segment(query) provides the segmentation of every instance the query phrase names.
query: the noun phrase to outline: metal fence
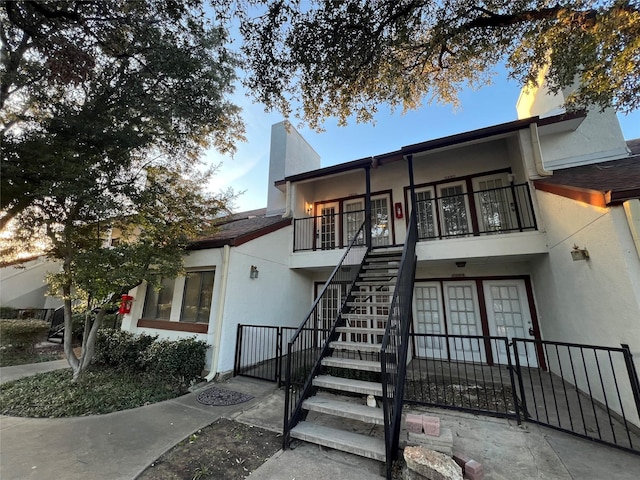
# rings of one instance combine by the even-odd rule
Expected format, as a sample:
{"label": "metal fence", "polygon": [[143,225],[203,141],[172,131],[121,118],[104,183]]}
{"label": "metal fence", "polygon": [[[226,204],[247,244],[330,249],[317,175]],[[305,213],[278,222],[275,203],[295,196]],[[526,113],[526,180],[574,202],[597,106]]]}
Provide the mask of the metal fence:
{"label": "metal fence", "polygon": [[366,240],[363,229],[359,229],[365,218],[365,210],[350,211],[337,213],[333,211],[317,216],[294,219],[293,251],[318,250],[329,250],[349,246],[354,239],[356,245],[364,245]]}
{"label": "metal fence", "polygon": [[413,286],[416,266],[415,248],[417,239],[416,213],[410,216],[408,232],[399,266],[398,273],[380,352],[382,391],[382,400],[384,417],[387,478],[391,480],[393,462],[397,457],[404,393],[409,334],[412,315]]}
{"label": "metal fence", "polygon": [[283,379],[282,370],[287,344],[298,328],[294,327],[247,325],[241,324],[237,328],[236,345],[234,365],[234,375],[240,375],[275,382],[280,386]]}
{"label": "metal fence", "polygon": [[332,336],[337,335],[335,328],[341,317],[342,305],[339,306],[333,318],[327,318],[323,313],[327,303],[332,303],[332,296],[336,289],[343,291],[345,301],[349,296],[359,272],[363,261],[369,251],[369,247],[360,244],[359,239],[364,236],[365,221],[357,228],[355,236],[314,302],[308,314],[287,345],[287,351],[285,381],[285,405],[283,435],[283,448],[288,448],[289,432],[297,424],[302,413],[302,402],[308,396],[312,386],[312,378],[320,368],[320,361],[328,352],[328,343]]}
{"label": "metal fence", "polygon": [[536,230],[537,226],[529,187],[527,183],[466,193],[458,192],[450,195],[432,196],[427,192],[419,192],[416,209],[418,216],[418,236],[419,240],[475,235],[517,232]]}

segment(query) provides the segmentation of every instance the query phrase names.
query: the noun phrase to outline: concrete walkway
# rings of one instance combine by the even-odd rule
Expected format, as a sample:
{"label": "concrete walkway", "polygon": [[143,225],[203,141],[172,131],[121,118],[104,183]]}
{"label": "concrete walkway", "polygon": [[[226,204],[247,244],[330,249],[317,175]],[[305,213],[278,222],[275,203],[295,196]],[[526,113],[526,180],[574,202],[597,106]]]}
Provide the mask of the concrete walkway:
{"label": "concrete walkway", "polygon": [[[250,394],[256,397],[249,402],[229,407],[215,407],[198,404],[194,393],[172,400],[113,414],[65,419],[39,419],[0,417],[0,476],[3,480],[20,479],[133,479],[162,454],[191,433],[222,417],[278,431],[282,429],[283,394],[271,383],[239,377],[220,385],[228,389]],[[482,463],[486,480],[536,479],[635,480],[640,470],[640,456],[625,452],[531,424],[519,426],[512,421],[432,409],[430,414],[440,416],[443,427],[453,429],[454,449]],[[300,443],[295,449],[277,453],[249,477],[253,480],[379,480],[384,471],[381,463],[304,443]],[[45,368],[42,364],[35,364],[34,370]],[[4,381],[5,371],[3,367],[0,376]]]}

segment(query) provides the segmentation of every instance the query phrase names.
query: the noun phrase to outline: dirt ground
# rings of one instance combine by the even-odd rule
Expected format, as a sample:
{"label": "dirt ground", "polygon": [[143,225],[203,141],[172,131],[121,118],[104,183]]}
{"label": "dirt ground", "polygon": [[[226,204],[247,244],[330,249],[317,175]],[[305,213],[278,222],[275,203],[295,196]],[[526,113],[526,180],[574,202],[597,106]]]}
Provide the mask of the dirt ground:
{"label": "dirt ground", "polygon": [[281,434],[226,419],[220,419],[212,424],[200,430],[181,442],[157,460],[138,477],[141,480],[199,480],[214,479],[237,480],[243,479],[260,466],[281,448],[282,441]]}

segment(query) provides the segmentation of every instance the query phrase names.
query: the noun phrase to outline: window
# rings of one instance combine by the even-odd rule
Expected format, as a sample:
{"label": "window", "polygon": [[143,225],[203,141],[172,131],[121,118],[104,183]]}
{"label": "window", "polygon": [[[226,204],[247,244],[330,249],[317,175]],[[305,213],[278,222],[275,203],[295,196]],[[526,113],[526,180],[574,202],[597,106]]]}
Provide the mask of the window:
{"label": "window", "polygon": [[143,318],[148,319],[160,319],[169,320],[171,311],[174,286],[174,279],[162,279],[159,290],[152,285],[148,285],[146,294],[143,314]]}
{"label": "window", "polygon": [[182,310],[180,317],[180,322],[201,323],[208,323],[209,321],[213,291],[214,275],[215,271],[207,271],[189,272],[186,277],[183,297]]}

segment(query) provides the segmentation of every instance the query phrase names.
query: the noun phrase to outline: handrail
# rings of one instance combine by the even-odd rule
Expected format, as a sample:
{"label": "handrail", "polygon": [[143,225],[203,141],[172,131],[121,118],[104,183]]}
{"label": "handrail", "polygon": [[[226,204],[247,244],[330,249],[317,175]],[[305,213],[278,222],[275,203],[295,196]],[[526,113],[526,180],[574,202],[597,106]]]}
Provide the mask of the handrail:
{"label": "handrail", "polygon": [[[328,342],[335,334],[335,328],[341,320],[341,312],[349,296],[359,272],[363,261],[369,251],[369,247],[361,243],[366,222],[363,221],[340,261],[331,274],[312,306],[309,312],[287,345],[283,439],[283,448],[287,449],[289,438],[289,432],[298,422],[303,414],[302,405],[303,400],[308,397],[312,387],[312,380],[320,368],[320,361],[328,350]],[[319,327],[318,322],[321,318],[320,311],[323,299],[332,293],[338,295],[342,294],[343,301],[336,314],[329,324]]]}
{"label": "handrail", "polygon": [[403,251],[397,278],[381,348],[380,358],[381,364],[382,398],[384,418],[387,480],[392,478],[392,465],[397,455],[403,402],[409,330],[416,262],[415,249],[417,238],[417,224],[415,212],[410,217],[406,240]]}

